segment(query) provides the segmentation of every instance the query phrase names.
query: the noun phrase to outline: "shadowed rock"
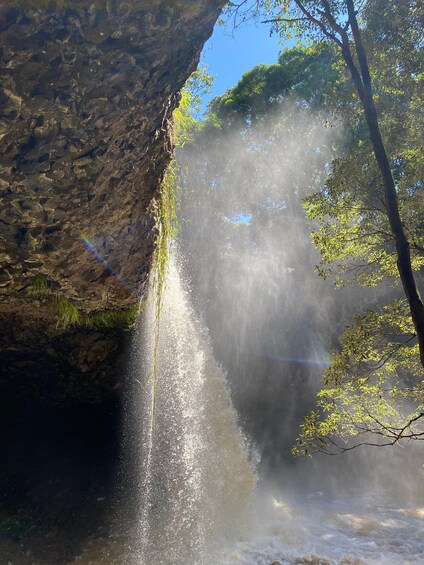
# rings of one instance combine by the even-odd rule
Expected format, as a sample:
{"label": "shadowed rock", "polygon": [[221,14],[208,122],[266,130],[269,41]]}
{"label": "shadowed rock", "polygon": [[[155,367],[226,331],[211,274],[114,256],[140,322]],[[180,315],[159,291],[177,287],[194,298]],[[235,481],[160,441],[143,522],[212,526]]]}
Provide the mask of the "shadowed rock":
{"label": "shadowed rock", "polygon": [[[155,242],[155,212],[160,194],[160,182],[170,158],[169,122],[184,82],[195,68],[204,43],[210,34],[223,2],[207,0],[160,0],[36,1],[14,0],[0,4],[0,314],[4,328],[0,344],[3,351],[39,350],[39,340],[54,339],[63,333],[51,297],[52,293],[71,303],[83,317],[93,312],[125,309],[134,305],[148,275]],[[51,292],[34,299],[34,290],[40,275]],[[21,332],[8,330],[10,324],[27,330]]]}

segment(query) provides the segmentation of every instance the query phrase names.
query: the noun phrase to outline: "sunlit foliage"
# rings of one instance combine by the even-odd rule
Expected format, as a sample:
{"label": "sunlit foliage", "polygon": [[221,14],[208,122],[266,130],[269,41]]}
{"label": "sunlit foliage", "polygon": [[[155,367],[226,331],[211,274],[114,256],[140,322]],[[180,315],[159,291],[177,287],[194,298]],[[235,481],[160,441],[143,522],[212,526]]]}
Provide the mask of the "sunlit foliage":
{"label": "sunlit foliage", "polygon": [[[294,36],[310,43],[312,50],[317,41],[328,40],[332,54],[328,84],[319,82],[325,93],[319,97],[320,102],[340,115],[348,128],[348,142],[340,158],[333,163],[333,170],[325,186],[304,200],[307,215],[317,226],[311,235],[322,255],[317,271],[324,276],[332,276],[338,286],[354,282],[365,286],[392,285],[391,295],[396,294],[405,263],[398,253],[399,229],[393,230],[393,208],[391,202],[396,201],[405,238],[411,252],[410,263],[418,285],[422,287],[422,271],[424,264],[423,107],[423,55],[422,32],[424,8],[417,0],[398,2],[383,0],[366,0],[354,4],[373,85],[372,94],[391,171],[383,177],[380,164],[369,136],[371,125],[364,118],[364,82],[355,79],[352,67],[363,71],[357,50],[352,48],[353,60],[345,52],[358,43],[358,33],[354,32],[347,8],[353,4],[344,0],[268,0],[231,2],[229,13],[235,26],[250,16],[269,21],[273,31],[285,37]],[[406,309],[404,301],[397,301],[358,317],[341,338],[340,349],[325,377],[326,388],[319,393],[318,408],[305,418],[294,454],[309,454],[319,451],[335,453],[363,444],[385,445],[423,438],[422,429],[423,394],[422,375],[416,336],[420,324],[413,326],[410,317],[418,300],[411,300],[404,273],[403,284],[410,308]],[[394,194],[387,191],[387,175],[394,180]],[[346,72],[344,62],[350,68],[350,75]]]}
{"label": "sunlit foliage", "polygon": [[341,349],[333,358],[332,363],[325,376],[326,387],[318,393],[318,410],[313,410],[306,416],[296,445],[293,449],[294,455],[310,455],[318,451],[330,454],[335,454],[352,449],[360,445],[386,446],[424,438],[424,381],[418,355],[418,347],[414,341],[414,330],[405,301],[398,300],[389,306],[357,316],[354,323],[344,333],[341,340]]}

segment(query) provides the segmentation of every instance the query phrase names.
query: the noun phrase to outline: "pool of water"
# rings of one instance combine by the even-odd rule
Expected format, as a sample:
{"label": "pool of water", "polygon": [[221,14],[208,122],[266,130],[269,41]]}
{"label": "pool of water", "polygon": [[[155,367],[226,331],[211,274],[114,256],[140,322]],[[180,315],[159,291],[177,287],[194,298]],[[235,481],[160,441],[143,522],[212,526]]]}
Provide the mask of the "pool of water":
{"label": "pool of water", "polygon": [[394,505],[380,503],[371,497],[367,498],[339,500],[330,500],[321,493],[308,497],[304,500],[277,497],[270,499],[262,510],[268,507],[268,512],[264,514],[261,527],[257,529],[250,540],[239,542],[226,558],[224,564],[267,565],[276,562],[281,564],[360,565],[395,565],[424,563],[424,507],[401,507]]}
{"label": "pool of water", "polygon": [[251,526],[240,539],[222,547],[221,557],[208,561],[202,560],[195,563],[177,563],[159,560],[154,564],[144,564],[138,556],[131,541],[124,537],[91,539],[87,542],[83,553],[73,564],[78,565],[269,565],[405,565],[424,563],[424,506],[403,506],[381,503],[372,497],[332,499],[322,493],[302,496],[264,496],[256,505]]}

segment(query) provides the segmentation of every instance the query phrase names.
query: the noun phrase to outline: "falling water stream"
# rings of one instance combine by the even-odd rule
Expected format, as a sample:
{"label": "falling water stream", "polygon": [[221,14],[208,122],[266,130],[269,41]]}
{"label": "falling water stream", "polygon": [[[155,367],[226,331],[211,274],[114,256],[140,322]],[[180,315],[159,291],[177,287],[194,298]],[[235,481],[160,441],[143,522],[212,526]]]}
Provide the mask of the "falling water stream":
{"label": "falling water stream", "polygon": [[138,537],[141,543],[139,554],[139,565],[227,565],[239,563],[246,565],[268,565],[274,562],[280,563],[397,565],[424,562],[424,507],[403,507],[382,503],[377,498],[363,495],[332,498],[321,493],[273,494],[262,484],[255,491],[256,475],[232,405],[224,371],[215,361],[206,328],[197,318],[191,304],[190,292],[181,278],[178,258],[175,252],[171,254],[159,315],[154,291],[138,333],[138,398],[141,440]]}
{"label": "falling water stream", "polygon": [[[166,284],[159,299],[154,290],[137,337],[139,350],[138,398],[141,444],[139,466],[140,477],[139,502],[139,538],[141,542],[140,557],[142,565],[159,564],[199,564],[214,563],[224,542],[236,538],[248,513],[255,481],[255,471],[248,460],[245,442],[239,429],[223,371],[214,359],[206,330],[196,318],[190,304],[189,292],[184,287],[180,277],[176,255],[170,255]],[[160,298],[160,312],[157,303]]]}

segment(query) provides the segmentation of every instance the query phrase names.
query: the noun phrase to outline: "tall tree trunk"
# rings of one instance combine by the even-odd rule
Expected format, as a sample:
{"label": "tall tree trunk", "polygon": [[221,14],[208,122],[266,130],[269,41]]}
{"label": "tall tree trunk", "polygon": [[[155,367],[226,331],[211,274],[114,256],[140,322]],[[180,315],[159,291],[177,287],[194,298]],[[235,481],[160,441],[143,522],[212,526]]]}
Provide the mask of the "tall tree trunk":
{"label": "tall tree trunk", "polygon": [[[315,7],[315,11],[308,9],[302,0],[293,0],[295,4],[302,13],[302,17],[297,19],[275,18],[274,22],[295,22],[303,20],[307,20],[322,31],[324,35],[339,46],[361,101],[371,140],[375,157],[380,171],[385,193],[387,213],[393,238],[396,246],[397,262],[398,271],[409,306],[419,346],[421,364],[424,368],[424,306],[417,287],[411,263],[410,246],[400,216],[396,189],[389,162],[381,134],[375,105],[372,92],[372,84],[365,50],[363,46],[354,6],[354,0],[345,0],[348,12],[348,22],[343,26],[336,21],[329,0],[321,0],[323,8]],[[356,54],[359,65],[359,69],[352,55],[351,44],[347,31],[350,25],[352,32]]]}
{"label": "tall tree trunk", "polygon": [[379,126],[377,113],[373,97],[371,79],[365,50],[363,46],[361,36],[354,9],[353,0],[346,0],[353,37],[360,70],[360,75],[352,58],[349,43],[346,44],[347,35],[343,42],[342,54],[349,69],[361,100],[375,156],[381,175],[384,187],[388,218],[396,247],[397,259],[397,266],[403,287],[409,306],[419,345],[421,363],[424,368],[424,306],[416,284],[411,263],[410,247],[400,216],[396,188]]}

